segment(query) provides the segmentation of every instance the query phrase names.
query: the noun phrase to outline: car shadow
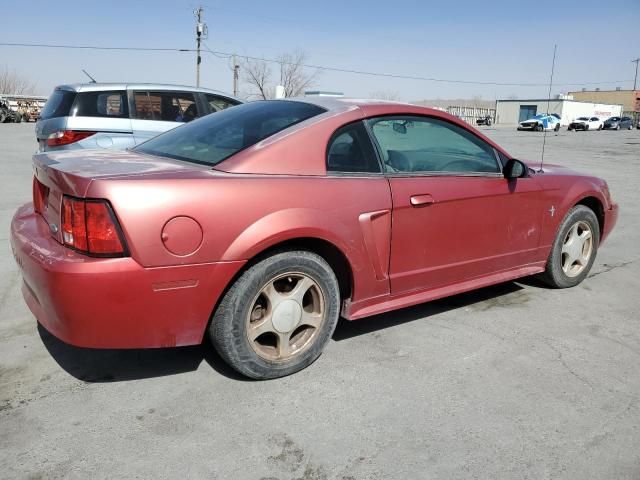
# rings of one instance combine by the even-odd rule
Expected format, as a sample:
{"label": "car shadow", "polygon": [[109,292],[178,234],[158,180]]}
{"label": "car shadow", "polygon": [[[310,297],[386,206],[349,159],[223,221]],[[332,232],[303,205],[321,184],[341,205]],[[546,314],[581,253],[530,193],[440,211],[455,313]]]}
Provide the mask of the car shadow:
{"label": "car shadow", "polygon": [[352,321],[341,318],[333,335],[333,340],[340,341],[382,330],[449,311],[490,300],[494,300],[524,289],[519,285],[513,282],[508,282],[456,295],[406,308],[381,314],[360,320]]}
{"label": "car shadow", "polygon": [[[240,381],[251,381],[228,366],[206,339],[201,345],[183,347],[148,349],[96,349],[76,347],[59,340],[39,324],[37,330],[46,349],[63,370],[79,380],[90,383],[105,383],[135,380],[181,374],[197,370],[204,360],[214,371],[228,378]],[[361,321],[349,321],[341,318],[333,335],[333,340],[339,342],[406,323],[511,294],[524,288],[515,283],[508,282],[418,305],[370,317]]]}
{"label": "car shadow", "polygon": [[183,347],[148,349],[101,349],[83,348],[70,345],[60,340],[47,331],[42,325],[38,324],[38,332],[45,347],[52,357],[67,373],[80,380],[91,383],[100,383],[126,381],[180,374],[197,370],[203,361],[217,372],[231,379],[244,381],[248,380],[229,367],[206,340],[200,345]]}

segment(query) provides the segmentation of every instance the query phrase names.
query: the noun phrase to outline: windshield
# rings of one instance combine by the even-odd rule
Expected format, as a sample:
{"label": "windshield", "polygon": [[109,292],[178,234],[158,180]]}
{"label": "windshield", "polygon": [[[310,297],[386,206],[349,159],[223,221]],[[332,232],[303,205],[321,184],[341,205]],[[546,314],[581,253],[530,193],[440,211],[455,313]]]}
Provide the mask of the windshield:
{"label": "windshield", "polygon": [[613,122],[615,122],[620,121],[620,117],[612,117],[608,119],[608,121]]}
{"label": "windshield", "polygon": [[578,117],[577,120],[586,121],[587,121],[590,119],[586,117]]}
{"label": "windshield", "polygon": [[139,152],[193,162],[212,166],[284,129],[324,112],[324,109],[315,105],[295,101],[271,100],[253,102],[227,109],[204,117],[191,123],[169,131],[142,144],[133,149]]}

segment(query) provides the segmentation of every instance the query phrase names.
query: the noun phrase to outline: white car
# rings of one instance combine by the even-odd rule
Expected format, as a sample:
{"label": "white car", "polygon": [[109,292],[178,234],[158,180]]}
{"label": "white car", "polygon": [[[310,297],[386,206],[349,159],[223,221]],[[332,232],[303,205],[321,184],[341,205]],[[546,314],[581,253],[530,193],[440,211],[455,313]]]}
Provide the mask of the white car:
{"label": "white car", "polygon": [[602,130],[604,127],[604,122],[598,117],[585,117],[579,117],[575,119],[569,124],[568,129],[569,131],[574,130]]}
{"label": "white car", "polygon": [[539,131],[548,130],[559,131],[560,127],[560,116],[556,114],[540,114],[519,123],[517,129],[520,130],[528,130]]}

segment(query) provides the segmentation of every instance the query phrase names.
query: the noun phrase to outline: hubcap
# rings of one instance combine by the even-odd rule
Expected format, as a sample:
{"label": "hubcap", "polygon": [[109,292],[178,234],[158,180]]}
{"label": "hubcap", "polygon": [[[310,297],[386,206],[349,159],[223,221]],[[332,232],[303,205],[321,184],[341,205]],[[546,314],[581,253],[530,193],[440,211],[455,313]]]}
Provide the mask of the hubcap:
{"label": "hubcap", "polygon": [[564,273],[569,277],[574,277],[580,275],[587,266],[591,257],[593,249],[593,236],[591,228],[588,223],[581,221],[577,221],[569,230],[562,245],[562,268]]}
{"label": "hubcap", "polygon": [[246,320],[246,334],[252,348],[262,358],[272,361],[285,361],[307,349],[315,340],[325,319],[325,301],[321,290],[317,283],[307,275],[296,272],[290,272],[276,277],[265,284],[254,299]]}

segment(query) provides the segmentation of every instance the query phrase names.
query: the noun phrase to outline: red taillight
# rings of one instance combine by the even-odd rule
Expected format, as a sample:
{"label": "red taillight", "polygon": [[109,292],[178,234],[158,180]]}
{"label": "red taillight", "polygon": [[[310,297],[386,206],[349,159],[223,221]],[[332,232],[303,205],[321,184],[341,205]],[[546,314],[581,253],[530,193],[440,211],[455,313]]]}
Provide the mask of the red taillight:
{"label": "red taillight", "polygon": [[62,204],[62,232],[64,244],[77,250],[96,255],[119,255],[124,254],[124,247],[115,218],[108,203],[103,200],[82,200],[64,196]]}
{"label": "red taillight", "polygon": [[66,130],[55,132],[49,135],[46,140],[47,146],[60,146],[70,144],[91,136],[97,133],[93,131],[83,131]]}
{"label": "red taillight", "polygon": [[34,175],[33,180],[32,188],[33,192],[33,200],[34,208],[35,212],[42,214],[47,206],[48,200],[49,188],[42,184]]}

